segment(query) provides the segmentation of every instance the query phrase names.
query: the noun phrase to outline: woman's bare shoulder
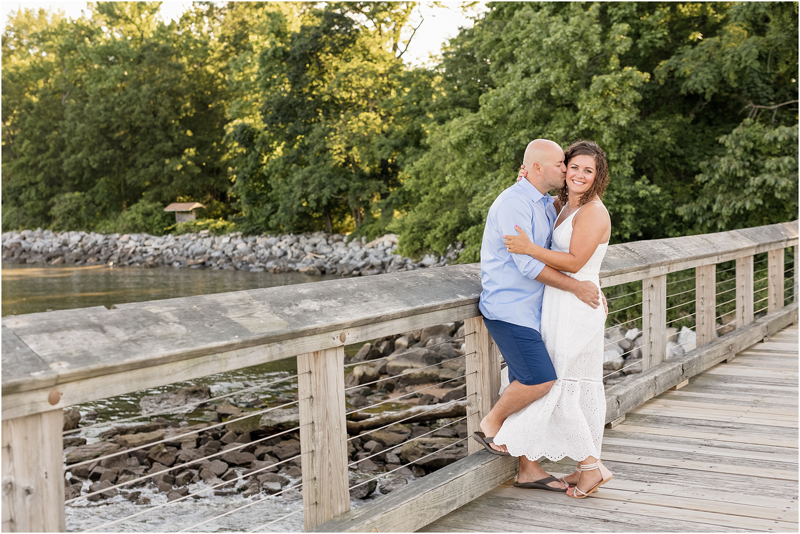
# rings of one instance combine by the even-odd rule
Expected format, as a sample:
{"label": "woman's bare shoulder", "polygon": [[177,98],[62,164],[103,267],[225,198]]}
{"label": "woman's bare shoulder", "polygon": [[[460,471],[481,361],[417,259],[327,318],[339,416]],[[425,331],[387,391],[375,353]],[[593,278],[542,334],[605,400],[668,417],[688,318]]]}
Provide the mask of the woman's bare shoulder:
{"label": "woman's bare shoulder", "polygon": [[585,222],[594,225],[602,224],[606,223],[610,224],[610,217],[607,210],[602,202],[598,201],[593,201],[584,205],[577,214],[574,221],[574,225],[580,222]]}
{"label": "woman's bare shoulder", "polygon": [[553,200],[554,204],[553,204],[556,210],[556,212],[560,212],[562,208],[562,204],[559,197],[557,195],[555,196],[550,196]]}

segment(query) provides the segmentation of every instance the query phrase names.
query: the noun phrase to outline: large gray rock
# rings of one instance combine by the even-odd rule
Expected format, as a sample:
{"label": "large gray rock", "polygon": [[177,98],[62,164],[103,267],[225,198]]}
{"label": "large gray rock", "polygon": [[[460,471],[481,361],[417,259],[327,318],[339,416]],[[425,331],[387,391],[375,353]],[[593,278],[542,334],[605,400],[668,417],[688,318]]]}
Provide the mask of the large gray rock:
{"label": "large gray rock", "polygon": [[156,431],[131,434],[119,435],[114,438],[114,441],[123,447],[130,448],[148,444],[163,439],[165,435],[165,430],[161,429]]}
{"label": "large gray rock", "polygon": [[142,410],[143,415],[166,411],[174,413],[187,413],[193,411],[197,402],[211,398],[210,388],[205,386],[193,386],[195,387],[182,388],[177,391],[142,397],[139,404]]}
{"label": "large gray rock", "polygon": [[454,323],[448,323],[446,324],[438,325],[425,328],[421,331],[419,342],[424,345],[428,340],[429,338],[436,337],[449,337],[454,327]]}
{"label": "large gray rock", "polygon": [[666,356],[665,354],[666,359],[670,359],[679,357],[684,355],[685,353],[684,347],[674,342],[671,341],[666,344]]}
{"label": "large gray rock", "polygon": [[398,375],[407,369],[417,369],[435,364],[441,361],[442,358],[436,352],[420,348],[413,348],[401,353],[392,355],[387,358],[386,363],[386,372],[390,375]]}
{"label": "large gray rock", "polygon": [[299,409],[296,405],[292,407],[275,409],[262,415],[260,419],[259,425],[262,429],[271,430],[277,430],[285,427],[288,428],[296,426],[299,424]]}
{"label": "large gray rock", "polygon": [[672,341],[673,342],[677,342],[678,336],[678,329],[674,327],[668,327],[666,330],[666,341],[668,342]]}
{"label": "large gray rock", "polygon": [[684,326],[681,329],[678,335],[677,343],[682,346],[685,352],[690,352],[696,348],[696,333],[692,330]]}
{"label": "large gray rock", "polygon": [[380,376],[374,365],[368,365],[359,365],[354,368],[352,372],[352,378],[349,380],[354,383],[351,385],[359,385],[364,384],[378,380]]}
{"label": "large gray rock", "polygon": [[370,495],[374,492],[377,486],[377,480],[372,479],[365,483],[359,482],[355,483],[353,488],[350,489],[350,499],[364,499]]}
{"label": "large gray rock", "polygon": [[369,438],[381,444],[385,448],[390,448],[398,445],[404,442],[410,435],[411,431],[399,425],[394,425],[384,429],[378,430],[368,434]]}
{"label": "large gray rock", "polygon": [[121,450],[121,446],[115,443],[103,442],[96,442],[98,443],[89,444],[77,447],[67,454],[66,459],[66,465],[77,463],[107,455]]}
{"label": "large gray rock", "polygon": [[64,409],[64,422],[63,429],[64,431],[71,430],[78,428],[78,424],[81,419],[81,414],[78,409],[73,407],[74,408]]}
{"label": "large gray rock", "polygon": [[622,368],[625,361],[623,357],[615,350],[606,350],[603,355],[603,367],[604,371],[616,371]]}
{"label": "large gray rock", "polygon": [[413,441],[407,442],[401,447],[400,458],[406,463],[414,462],[427,455],[443,448],[456,442],[456,438],[440,438],[427,437],[417,439]]}
{"label": "large gray rock", "polygon": [[407,369],[403,372],[398,380],[398,385],[403,386],[408,385],[423,384],[436,383],[441,380],[439,372],[447,371],[455,374],[455,371],[447,369],[440,370],[436,368],[429,368],[420,370]]}

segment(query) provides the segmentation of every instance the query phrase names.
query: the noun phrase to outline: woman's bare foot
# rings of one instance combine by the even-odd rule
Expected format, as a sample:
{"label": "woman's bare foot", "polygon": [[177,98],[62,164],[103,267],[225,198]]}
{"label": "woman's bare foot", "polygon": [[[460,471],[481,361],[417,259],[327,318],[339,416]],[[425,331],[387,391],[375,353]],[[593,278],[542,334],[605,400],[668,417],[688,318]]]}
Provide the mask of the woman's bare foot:
{"label": "woman's bare foot", "polygon": [[[571,483],[572,486],[576,487],[581,491],[576,494],[586,493],[602,481],[603,477],[599,469],[594,469],[592,470],[586,470],[579,472],[574,472],[579,474],[576,485]],[[574,489],[569,490],[574,492]],[[568,480],[574,480],[573,478]]]}
{"label": "woman's bare foot", "polygon": [[[538,462],[533,462],[529,460],[524,456],[520,457],[519,469],[517,477],[517,482],[522,483],[538,481],[551,476],[539,466]],[[560,489],[567,489],[568,485],[559,480],[555,480],[546,484],[549,486]]]}
{"label": "woman's bare foot", "polygon": [[565,481],[568,485],[573,486],[579,483],[580,477],[580,471],[576,470],[568,475],[561,477],[561,480]]}
{"label": "woman's bare foot", "polygon": [[[500,429],[502,425],[502,421],[501,423],[494,422],[489,419],[489,415],[488,415],[482,419],[480,426],[482,431],[486,437],[495,437],[497,433]],[[489,446],[495,450],[502,452],[508,452],[506,446],[493,443],[490,443]]]}

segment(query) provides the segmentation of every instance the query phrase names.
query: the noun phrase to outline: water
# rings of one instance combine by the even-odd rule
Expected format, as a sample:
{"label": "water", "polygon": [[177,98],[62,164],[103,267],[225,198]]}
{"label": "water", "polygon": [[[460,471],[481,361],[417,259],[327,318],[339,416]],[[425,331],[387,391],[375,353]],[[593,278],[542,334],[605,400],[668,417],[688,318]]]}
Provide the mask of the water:
{"label": "water", "polygon": [[[136,302],[304,283],[334,278],[330,276],[313,276],[297,273],[253,273],[229,270],[114,268],[103,266],[54,267],[33,265],[2,264],[2,316],[13,315]],[[148,532],[178,531],[185,528],[206,532],[245,532],[288,515],[292,515],[265,527],[259,531],[303,531],[302,500],[297,492],[290,498],[266,498],[263,494],[245,499],[240,496],[217,496],[209,491],[196,501],[192,498],[166,506],[166,496],[145,488],[131,488],[152,500],[150,506],[136,505],[121,495],[94,503],[81,499],[66,507],[67,531],[83,531],[141,512],[145,512],[127,521],[105,527],[102,531]],[[85,437],[89,443],[96,441],[99,433],[110,428],[107,423],[141,415],[139,401],[142,397],[191,385],[209,385],[213,397],[266,383],[296,373],[296,358],[290,358],[245,369],[87,403],[77,406],[83,415],[96,411],[95,422],[103,425],[68,435],[72,437]],[[296,395],[296,378],[255,392],[262,401],[269,403],[271,398]],[[201,482],[189,487],[193,493],[207,487]],[[234,511],[228,515],[202,525],[197,523]],[[346,348],[348,353],[354,353],[359,346]],[[354,501],[353,507],[362,503]]]}
{"label": "water", "polygon": [[313,276],[294,272],[277,274],[267,273],[252,273],[243,271],[175,268],[126,268],[99,266],[55,267],[21,264],[2,264],[2,316],[14,315],[103,305],[107,307],[118,304],[289,285],[332,279],[337,276]]}

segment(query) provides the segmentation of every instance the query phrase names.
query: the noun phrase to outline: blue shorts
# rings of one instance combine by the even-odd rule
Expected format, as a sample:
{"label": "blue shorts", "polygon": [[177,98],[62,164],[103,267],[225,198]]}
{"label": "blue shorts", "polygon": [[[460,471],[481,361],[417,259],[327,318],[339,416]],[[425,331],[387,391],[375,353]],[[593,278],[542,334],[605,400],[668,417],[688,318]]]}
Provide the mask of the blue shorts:
{"label": "blue shorts", "polygon": [[553,381],[557,379],[554,367],[539,332],[531,328],[521,326],[498,320],[489,320],[484,317],[484,323],[499,349],[508,366],[509,384],[515,380],[524,385],[534,385]]}

